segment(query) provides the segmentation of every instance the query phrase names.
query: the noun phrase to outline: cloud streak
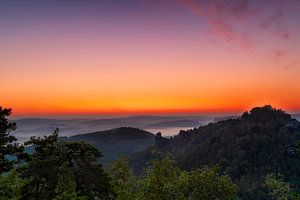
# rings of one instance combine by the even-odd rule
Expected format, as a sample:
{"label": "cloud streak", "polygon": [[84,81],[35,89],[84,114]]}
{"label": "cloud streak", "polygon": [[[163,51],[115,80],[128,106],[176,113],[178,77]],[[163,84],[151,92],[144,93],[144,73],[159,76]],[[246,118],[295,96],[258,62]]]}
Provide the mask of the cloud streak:
{"label": "cloud streak", "polygon": [[244,30],[239,30],[236,26],[237,22],[238,23],[248,15],[250,14],[249,8],[247,0],[234,0],[230,1],[222,0],[203,0],[202,3],[204,12],[204,16],[208,22],[215,36],[229,43],[236,42],[240,47],[249,49],[251,45],[251,39],[248,32]]}
{"label": "cloud streak", "polygon": [[[181,7],[189,10],[195,14],[199,18],[206,20],[210,28],[211,33],[219,40],[229,44],[234,44],[245,50],[249,50],[252,51],[257,42],[263,42],[261,41],[256,41],[256,35],[259,33],[265,34],[277,40],[288,40],[293,36],[287,25],[285,19],[286,9],[296,5],[300,6],[300,2],[295,0],[268,0],[264,1],[246,0],[158,0],[156,1]],[[272,56],[275,61],[279,60],[288,53],[283,50],[284,48],[275,45],[269,49],[273,56]],[[143,0],[147,2],[151,0]]]}
{"label": "cloud streak", "polygon": [[[251,36],[252,32],[251,28],[246,28],[243,30],[240,29],[242,23],[246,21],[252,21],[250,20],[258,21],[258,27],[265,31],[269,31],[275,37],[283,39],[289,39],[291,35],[286,27],[283,22],[284,15],[284,11],[279,8],[273,7],[268,8],[273,12],[270,14],[265,14],[264,8],[261,8],[254,5],[251,5],[249,0],[209,0],[195,1],[192,2],[198,2],[199,6],[198,10],[202,10],[203,11],[201,16],[205,18],[209,23],[212,30],[214,34],[222,39],[227,42],[234,42],[238,43],[242,47],[248,47],[251,42]],[[194,13],[198,15],[198,11]]]}
{"label": "cloud streak", "polygon": [[[218,38],[228,43],[234,43],[243,48],[250,48],[253,42],[252,40],[253,28],[261,30],[261,31],[270,33],[273,37],[286,40],[290,38],[291,34],[284,23],[284,18],[285,14],[284,10],[280,7],[280,3],[285,0],[264,1],[268,3],[262,7],[258,2],[260,1],[240,0],[157,0],[162,3],[180,6],[191,11],[197,16],[207,21],[213,34]],[[256,23],[255,27],[246,27],[247,22],[250,22],[255,21]],[[144,1],[150,2],[150,0],[144,0]]]}
{"label": "cloud streak", "polygon": [[283,70],[287,70],[292,68],[296,66],[298,63],[296,62],[292,62],[294,63],[291,63],[282,67]]}

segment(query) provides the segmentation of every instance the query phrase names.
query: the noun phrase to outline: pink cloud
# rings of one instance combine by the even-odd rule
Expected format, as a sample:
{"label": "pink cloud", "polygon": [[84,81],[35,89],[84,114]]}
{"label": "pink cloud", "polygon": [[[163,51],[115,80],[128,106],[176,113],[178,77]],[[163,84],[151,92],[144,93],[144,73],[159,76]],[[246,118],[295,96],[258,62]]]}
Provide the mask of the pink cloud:
{"label": "pink cloud", "polygon": [[[267,11],[253,4],[253,1],[245,0],[159,0],[155,1],[164,4],[170,4],[182,6],[193,12],[197,16],[206,19],[210,26],[213,33],[218,37],[222,39],[227,42],[235,42],[243,46],[251,40],[250,35],[252,30],[245,30],[241,31],[238,24],[248,20],[254,20],[258,21],[257,28],[261,28],[262,30],[269,31],[275,37],[286,39],[289,39],[291,35],[286,27],[283,22],[284,14],[279,5],[278,2],[282,2],[285,0],[276,0],[272,2],[268,2],[270,6]],[[141,1],[150,3],[153,1],[147,0],[141,0]],[[270,15],[269,11],[272,11]]]}
{"label": "pink cloud", "polygon": [[[193,13],[202,20],[206,20],[210,28],[212,35],[217,39],[226,43],[237,45],[242,49],[252,52],[253,49],[259,41],[257,41],[255,35],[260,34],[267,34],[275,39],[287,40],[291,38],[292,34],[289,29],[286,23],[286,17],[285,15],[288,9],[295,4],[299,5],[300,1],[273,0],[258,2],[260,1],[240,0],[157,0],[155,2],[159,2],[173,6],[180,6],[183,8],[188,10]],[[281,46],[276,46],[274,43],[274,47],[270,47],[270,51],[274,60],[279,60],[287,55]],[[144,1],[153,2],[150,0],[142,0]]]}

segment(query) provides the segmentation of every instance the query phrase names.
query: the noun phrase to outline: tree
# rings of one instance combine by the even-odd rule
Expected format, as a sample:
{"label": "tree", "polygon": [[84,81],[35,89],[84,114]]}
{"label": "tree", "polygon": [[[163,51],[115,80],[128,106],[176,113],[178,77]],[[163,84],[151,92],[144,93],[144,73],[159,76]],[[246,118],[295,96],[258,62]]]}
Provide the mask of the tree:
{"label": "tree", "polygon": [[219,169],[215,167],[213,168],[209,168],[205,167],[205,168],[195,170],[190,173],[190,178],[189,183],[190,181],[189,187],[190,185],[191,190],[189,194],[189,199],[194,200],[199,200],[197,199],[206,200],[233,200],[237,198],[237,187],[231,180],[228,176],[224,175],[219,175],[218,170]]}
{"label": "tree", "polygon": [[[76,196],[85,197],[88,199],[110,199],[112,195],[111,186],[107,174],[104,172],[102,167],[97,161],[102,155],[95,147],[83,142],[63,142],[58,139],[58,129],[52,135],[42,138],[32,138],[26,145],[33,145],[35,149],[32,159],[28,162],[28,166],[22,176],[30,180],[23,188],[22,199],[43,199],[48,200],[55,198],[55,195],[65,195],[61,191],[65,189],[62,185],[65,181],[69,187],[66,189],[70,191],[70,197],[76,190]],[[69,173],[72,176],[61,176],[65,173]]]}
{"label": "tree", "polygon": [[176,167],[174,163],[169,156],[164,159],[160,160],[153,160],[151,166],[147,169],[146,173],[146,177],[142,178],[138,183],[137,199],[144,200],[164,200],[177,199],[178,193],[176,190],[175,184],[180,172],[180,170]]}
{"label": "tree", "polygon": [[16,162],[15,158],[10,160],[9,161],[8,156],[12,156],[17,155],[15,156],[21,155],[22,151],[23,153],[23,148],[21,147],[17,147],[19,146],[15,143],[17,139],[14,136],[10,135],[10,132],[16,129],[16,124],[14,123],[10,123],[7,118],[11,115],[12,111],[12,109],[8,108],[2,108],[0,105],[0,174],[3,172],[7,172],[13,168],[13,166]]}
{"label": "tree", "polygon": [[7,174],[3,175],[0,176],[0,199],[3,200],[17,200],[20,198],[21,194],[21,189],[23,185],[24,185],[26,181],[20,178],[19,177],[17,171],[14,169]]}
{"label": "tree", "polygon": [[218,174],[218,168],[208,168],[208,167],[189,172],[182,171],[177,168],[169,156],[168,157],[162,160],[154,160],[149,168],[148,168],[146,176],[139,181],[138,186],[137,199],[142,200],[157,200],[155,199],[164,200],[187,200],[185,199],[194,200],[233,200],[237,198],[237,187],[228,176]]}
{"label": "tree", "polygon": [[290,184],[280,179],[278,179],[273,175],[268,175],[266,178],[265,182],[266,186],[269,191],[269,193],[270,197],[274,200],[286,200],[295,199]]}
{"label": "tree", "polygon": [[79,197],[78,193],[76,191],[76,183],[74,173],[70,170],[69,170],[67,165],[64,165],[59,168],[58,181],[55,191],[55,196],[54,200],[85,200],[88,198],[84,197]]}
{"label": "tree", "polygon": [[114,191],[116,195],[115,199],[118,200],[131,200],[135,198],[136,184],[136,179],[133,175],[131,170],[128,165],[128,161],[126,157],[121,157],[114,161],[113,161],[109,171],[109,174],[111,178]]}

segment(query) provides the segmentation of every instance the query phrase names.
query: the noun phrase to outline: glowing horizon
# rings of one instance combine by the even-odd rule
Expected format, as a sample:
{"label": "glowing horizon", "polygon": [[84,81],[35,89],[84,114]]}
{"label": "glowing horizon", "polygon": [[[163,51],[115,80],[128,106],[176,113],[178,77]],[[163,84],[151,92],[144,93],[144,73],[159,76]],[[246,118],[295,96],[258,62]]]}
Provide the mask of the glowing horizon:
{"label": "glowing horizon", "polygon": [[155,1],[143,0],[125,0],[121,3],[116,0],[92,1],[72,1],[46,2],[14,0],[0,3],[0,25],[2,29],[0,33],[0,69],[1,79],[0,106],[13,108],[14,116],[36,115],[119,114],[191,113],[222,112],[242,112],[255,106],[270,105],[291,112],[300,112],[300,68],[299,63],[300,45],[300,26],[297,21],[300,17],[300,2],[293,0],[266,0],[266,2],[241,0],[231,2],[220,0],[159,0]]}

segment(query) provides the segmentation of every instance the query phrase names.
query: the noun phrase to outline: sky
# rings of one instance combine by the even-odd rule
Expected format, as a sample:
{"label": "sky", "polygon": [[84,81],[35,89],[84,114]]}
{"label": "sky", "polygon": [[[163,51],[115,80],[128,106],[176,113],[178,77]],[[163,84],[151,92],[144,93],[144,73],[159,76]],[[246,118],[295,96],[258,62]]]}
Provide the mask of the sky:
{"label": "sky", "polygon": [[300,2],[296,0],[132,0],[49,0],[5,0],[0,2],[0,106],[11,107],[15,116],[102,114],[159,114],[226,112],[238,112],[250,109],[254,106],[269,104],[291,112],[300,112],[300,11]]}

